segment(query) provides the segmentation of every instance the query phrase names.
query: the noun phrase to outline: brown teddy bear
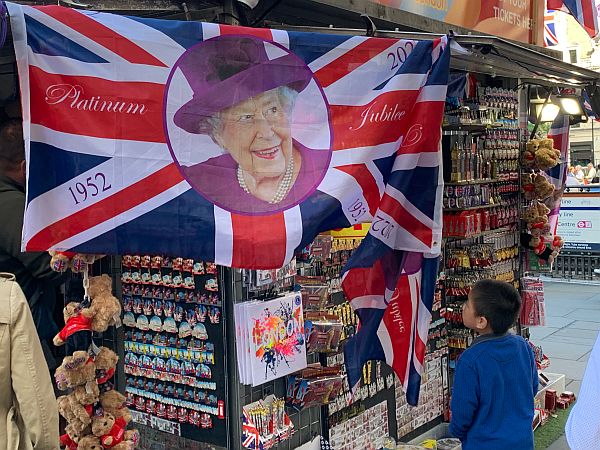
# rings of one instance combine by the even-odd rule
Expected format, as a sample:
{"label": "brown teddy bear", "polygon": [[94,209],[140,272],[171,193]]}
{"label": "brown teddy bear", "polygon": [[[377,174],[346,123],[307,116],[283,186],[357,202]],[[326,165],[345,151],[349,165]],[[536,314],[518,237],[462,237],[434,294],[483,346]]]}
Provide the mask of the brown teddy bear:
{"label": "brown teddy bear", "polygon": [[535,197],[535,187],[533,175],[534,174],[528,173],[522,175],[522,192],[527,200],[533,200]]}
{"label": "brown teddy bear", "polygon": [[563,240],[559,235],[555,235],[550,245],[550,250],[551,248],[552,252],[548,259],[548,263],[552,264],[560,252],[560,251],[564,245],[564,241]]}
{"label": "brown teddy bear", "polygon": [[[98,402],[100,398],[100,390],[98,384],[94,382],[90,382],[83,386],[78,386],[74,388],[73,395],[76,401],[81,405],[85,407],[90,406]],[[91,412],[91,408],[88,412]]]}
{"label": "brown teddy bear", "polygon": [[50,257],[51,255],[50,268],[54,271],[64,273],[70,268],[70,260],[75,254],[71,252],[49,251]]}
{"label": "brown teddy bear", "polygon": [[80,403],[79,402],[73,393],[66,396],[62,396],[57,399],[59,414],[65,418],[72,431],[76,433],[80,433],[91,424],[91,404],[88,408]]}
{"label": "brown teddy bear", "polygon": [[73,355],[64,357],[62,364],[55,370],[55,378],[57,386],[60,390],[65,390],[69,388],[73,388],[77,386],[81,386],[91,382],[95,382],[96,368],[94,363],[85,351],[77,351],[73,353]]}
{"label": "brown teddy bear", "polygon": [[528,228],[531,229],[531,224],[540,222],[541,221],[547,223],[550,210],[547,206],[542,203],[536,201],[522,212],[521,218],[528,224]]}
{"label": "brown teddy bear", "polygon": [[533,179],[534,187],[534,198],[541,200],[543,200],[553,195],[555,189],[553,184],[549,182],[547,178],[543,174],[539,174]]}
{"label": "brown teddy bear", "polygon": [[60,437],[61,441],[63,440],[69,440],[73,446],[74,444],[76,449],[79,448],[75,445],[77,445],[83,437],[91,434],[91,428],[92,427],[88,426],[82,430],[79,430],[71,424],[68,424],[65,428],[66,434]]}
{"label": "brown teddy bear", "polygon": [[122,418],[116,418],[111,414],[106,412],[101,416],[94,416],[92,423],[92,433],[99,438],[101,443],[104,448],[111,448],[115,450],[130,450],[136,446],[139,439],[139,433],[135,430],[126,430],[126,421]]}
{"label": "brown teddy bear", "polygon": [[535,152],[535,162],[534,166],[538,169],[544,171],[554,167],[560,162],[560,151],[553,148],[555,142],[551,139],[543,139],[540,140],[538,149]]}
{"label": "brown teddy bear", "polygon": [[96,377],[98,384],[102,384],[106,383],[109,379],[113,377],[117,364],[118,360],[118,356],[115,352],[110,349],[106,347],[100,347],[99,353],[95,356],[94,360],[96,368]]}
{"label": "brown teddy bear", "polygon": [[88,292],[91,299],[91,303],[89,307],[82,309],[81,313],[83,316],[92,320],[91,329],[96,332],[105,332],[109,326],[114,325],[120,320],[121,308],[119,300],[112,295],[112,280],[107,274],[99,276],[90,278],[90,285]]}
{"label": "brown teddy bear", "polygon": [[132,418],[130,410],[125,406],[126,401],[126,397],[118,391],[114,390],[110,390],[100,395],[100,402],[103,410],[111,414],[117,418],[123,418],[123,419],[127,425],[131,422]]}
{"label": "brown teddy bear", "polygon": [[77,450],[104,450],[99,438],[93,435],[88,435],[81,438],[78,445]]}
{"label": "brown teddy bear", "polygon": [[82,315],[80,311],[79,303],[75,302],[70,302],[63,310],[63,314],[65,325],[61,331],[53,338],[54,345],[59,346],[64,345],[69,337],[78,332],[83,331],[90,331],[92,328],[92,320],[89,318]]}
{"label": "brown teddy bear", "polygon": [[529,140],[526,145],[526,148],[523,154],[523,166],[526,168],[533,168],[535,164],[535,155],[539,147],[540,141],[536,139]]}

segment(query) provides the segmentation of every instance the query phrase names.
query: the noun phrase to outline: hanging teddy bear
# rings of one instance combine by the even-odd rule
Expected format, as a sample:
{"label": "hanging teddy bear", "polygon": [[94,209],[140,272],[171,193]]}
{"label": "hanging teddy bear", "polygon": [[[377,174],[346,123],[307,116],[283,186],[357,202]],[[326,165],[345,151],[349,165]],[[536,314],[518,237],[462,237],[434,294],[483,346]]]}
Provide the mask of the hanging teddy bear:
{"label": "hanging teddy bear", "polygon": [[109,413],[105,412],[102,416],[94,416],[92,423],[92,433],[99,438],[101,443],[104,448],[110,448],[116,450],[130,450],[136,446],[139,440],[139,432],[136,430],[126,430],[127,425],[125,421],[122,417],[118,418]]}

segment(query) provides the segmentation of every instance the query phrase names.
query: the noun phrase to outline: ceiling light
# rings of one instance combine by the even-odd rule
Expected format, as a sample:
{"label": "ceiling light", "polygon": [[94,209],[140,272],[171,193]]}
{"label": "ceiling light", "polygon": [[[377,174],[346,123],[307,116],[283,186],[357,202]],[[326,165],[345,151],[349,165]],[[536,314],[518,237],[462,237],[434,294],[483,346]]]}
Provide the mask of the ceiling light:
{"label": "ceiling light", "polygon": [[540,122],[553,122],[556,117],[560,111],[560,107],[558,105],[551,103],[544,104],[535,104],[535,113],[536,117],[540,117]]}
{"label": "ceiling light", "polygon": [[557,99],[560,105],[564,112],[570,115],[578,115],[580,116],[584,114],[584,110],[579,98],[574,96],[558,96]]}

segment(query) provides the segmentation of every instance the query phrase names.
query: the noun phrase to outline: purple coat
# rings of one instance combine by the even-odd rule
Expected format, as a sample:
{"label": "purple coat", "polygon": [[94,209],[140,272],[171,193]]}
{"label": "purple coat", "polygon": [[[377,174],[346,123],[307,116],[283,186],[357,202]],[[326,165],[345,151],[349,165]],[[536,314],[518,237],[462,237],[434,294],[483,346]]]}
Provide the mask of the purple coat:
{"label": "purple coat", "polygon": [[317,187],[323,178],[329,164],[331,152],[327,150],[316,150],[310,149],[294,141],[295,148],[300,152],[302,160],[301,167],[296,180],[284,200],[277,204],[271,204],[245,192],[240,186],[237,177],[237,162],[227,153],[207,160],[201,163],[188,167],[182,166],[181,169],[185,177],[192,187],[209,201],[226,210],[236,213],[255,215],[266,214],[287,209],[306,199]]}

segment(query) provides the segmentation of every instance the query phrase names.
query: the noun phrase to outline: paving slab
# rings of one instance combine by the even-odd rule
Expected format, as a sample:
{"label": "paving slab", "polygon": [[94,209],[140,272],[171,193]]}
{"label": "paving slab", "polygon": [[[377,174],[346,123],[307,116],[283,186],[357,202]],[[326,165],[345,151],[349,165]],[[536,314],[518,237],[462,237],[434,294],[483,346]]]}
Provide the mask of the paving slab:
{"label": "paving slab", "polygon": [[565,317],[567,319],[583,320],[585,321],[600,322],[600,310],[592,309],[577,309]]}
{"label": "paving slab", "polygon": [[562,336],[582,338],[590,339],[595,340],[598,334],[598,330],[592,329],[579,329],[575,327],[575,323],[569,326],[569,327],[558,330],[552,335],[553,337]]}
{"label": "paving slab", "polygon": [[560,317],[564,317],[574,312],[578,309],[587,308],[585,304],[575,307],[568,306],[562,303],[558,306],[554,305],[546,305],[546,310],[547,316]]}
{"label": "paving slab", "polygon": [[597,332],[600,330],[600,322],[582,321],[574,321],[573,323],[569,325],[568,329],[578,329],[593,330]]}
{"label": "paving slab", "polygon": [[547,310],[549,307],[552,311],[555,308],[586,309],[600,309],[600,298],[593,297],[589,299],[577,299],[575,300],[571,299],[563,300],[551,300],[545,299],[545,303]]}
{"label": "paving slab", "polygon": [[572,380],[570,383],[566,384],[566,390],[575,393],[576,396],[578,396],[581,388],[581,385],[582,381],[580,380]]}
{"label": "paving slab", "polygon": [[[545,354],[549,357],[552,363],[553,358],[558,358],[566,360],[576,361],[590,351],[589,346],[574,345],[571,343],[548,341],[545,339],[539,342],[536,342],[537,345],[541,345]],[[555,372],[559,374],[564,372]]]}
{"label": "paving slab", "polygon": [[[547,337],[542,340],[542,345],[548,342],[554,342],[561,343],[572,344],[579,347],[583,347],[583,354],[587,353],[588,348],[592,347],[595,341],[595,338],[588,338],[575,336],[571,336],[557,335],[556,333]],[[571,331],[569,328],[563,330]]]}
{"label": "paving slab", "polygon": [[583,361],[587,363],[589,360],[589,356],[590,358],[591,351],[585,354],[585,355],[578,359],[578,361]]}
{"label": "paving slab", "polygon": [[547,327],[556,328],[563,328],[568,326],[573,323],[576,319],[575,318],[565,317],[551,316],[547,310],[546,325]]}
{"label": "paving slab", "polygon": [[545,338],[560,330],[559,328],[555,328],[546,326],[544,327],[529,327],[529,332],[531,338],[534,342]]}
{"label": "paving slab", "polygon": [[566,438],[564,435],[552,444],[548,448],[547,450],[570,450],[566,440]]}
{"label": "paving slab", "polygon": [[[550,357],[550,365],[547,371],[553,373],[563,374],[569,379],[581,381],[587,365],[587,362],[568,360],[570,359],[563,359],[555,357]],[[545,352],[545,346],[544,349]]]}

